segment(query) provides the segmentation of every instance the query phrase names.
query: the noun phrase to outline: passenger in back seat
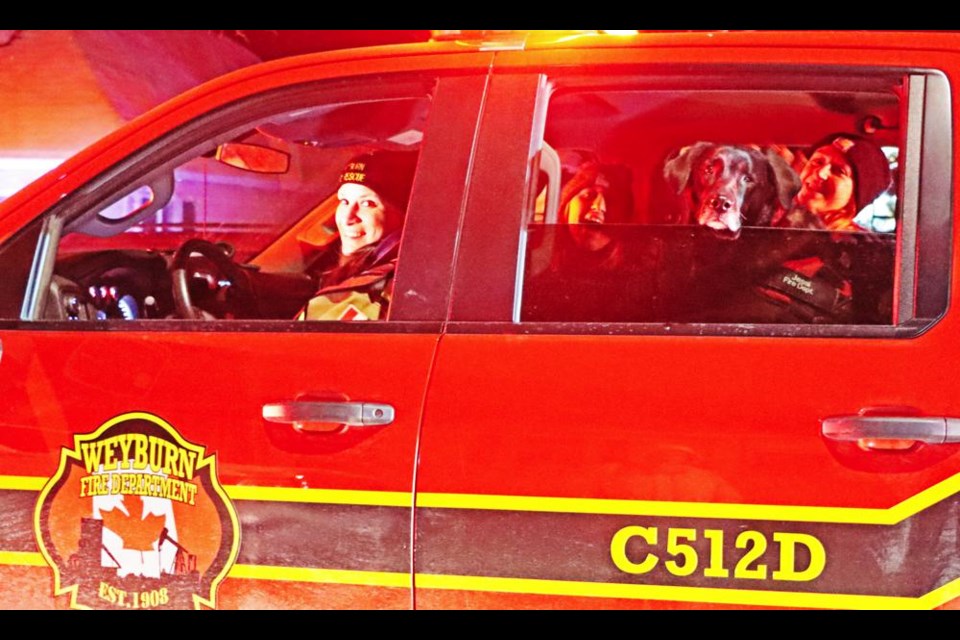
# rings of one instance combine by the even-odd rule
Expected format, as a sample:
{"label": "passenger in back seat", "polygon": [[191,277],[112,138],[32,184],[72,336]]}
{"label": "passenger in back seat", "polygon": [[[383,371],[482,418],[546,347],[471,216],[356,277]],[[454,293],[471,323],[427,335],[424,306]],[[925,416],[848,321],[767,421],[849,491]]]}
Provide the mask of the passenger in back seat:
{"label": "passenger in back seat", "polygon": [[630,211],[629,172],[620,166],[600,163],[595,153],[579,150],[561,151],[562,185],[559,202],[559,217],[561,222],[572,225],[568,232],[577,245],[592,252],[603,262],[615,263],[621,259],[622,252],[609,235],[596,226],[625,221]]}
{"label": "passenger in back seat", "polygon": [[794,200],[794,208],[785,215],[779,226],[799,228],[817,228],[838,231],[868,231],[853,220],[863,208],[870,204],[891,186],[891,174],[888,160],[882,150],[871,140],[855,135],[842,133],[829,135],[811,147],[812,153],[800,172],[801,188]]}

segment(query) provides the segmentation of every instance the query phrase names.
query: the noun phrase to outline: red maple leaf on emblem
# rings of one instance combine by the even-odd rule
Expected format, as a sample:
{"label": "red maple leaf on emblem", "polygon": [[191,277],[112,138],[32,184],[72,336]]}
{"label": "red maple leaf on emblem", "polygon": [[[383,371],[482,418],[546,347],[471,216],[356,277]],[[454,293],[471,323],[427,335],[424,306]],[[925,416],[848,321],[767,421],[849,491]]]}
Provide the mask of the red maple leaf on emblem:
{"label": "red maple leaf on emblem", "polygon": [[165,517],[153,514],[143,514],[144,509],[143,498],[138,496],[132,505],[128,505],[123,497],[123,503],[129,511],[129,515],[118,508],[100,512],[105,526],[123,539],[123,548],[140,551],[151,551],[153,543],[158,540],[165,523]]}

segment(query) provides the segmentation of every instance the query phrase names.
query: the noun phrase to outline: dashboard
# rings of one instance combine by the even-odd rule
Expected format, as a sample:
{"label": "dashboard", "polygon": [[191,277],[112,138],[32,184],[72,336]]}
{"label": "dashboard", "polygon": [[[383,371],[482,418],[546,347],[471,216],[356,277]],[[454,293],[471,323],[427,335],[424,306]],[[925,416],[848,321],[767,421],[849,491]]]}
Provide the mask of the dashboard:
{"label": "dashboard", "polygon": [[[119,320],[174,319],[179,317],[174,299],[170,265],[172,256],[161,252],[142,250],[101,250],[70,255],[58,259],[51,283],[48,301],[43,312],[43,319],[88,321]],[[192,253],[187,260],[188,286],[191,304],[202,310],[204,319],[292,319],[316,289],[316,281],[305,274],[264,272],[250,265],[230,265],[229,274],[206,256]]]}
{"label": "dashboard", "polygon": [[165,257],[160,253],[148,251],[108,250],[73,255],[58,259],[51,288],[50,299],[44,311],[44,318],[56,320],[132,320],[170,317],[174,311],[170,278]]}

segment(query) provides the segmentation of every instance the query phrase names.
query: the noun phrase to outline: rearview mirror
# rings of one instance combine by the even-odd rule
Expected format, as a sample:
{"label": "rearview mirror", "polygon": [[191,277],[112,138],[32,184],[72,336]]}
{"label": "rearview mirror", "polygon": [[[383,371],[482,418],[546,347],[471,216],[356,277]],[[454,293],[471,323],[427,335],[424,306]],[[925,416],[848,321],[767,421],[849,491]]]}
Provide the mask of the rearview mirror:
{"label": "rearview mirror", "polygon": [[233,167],[252,172],[266,174],[282,174],[287,172],[289,168],[290,155],[286,152],[268,147],[250,144],[232,142],[222,144],[217,148],[215,156],[216,160]]}

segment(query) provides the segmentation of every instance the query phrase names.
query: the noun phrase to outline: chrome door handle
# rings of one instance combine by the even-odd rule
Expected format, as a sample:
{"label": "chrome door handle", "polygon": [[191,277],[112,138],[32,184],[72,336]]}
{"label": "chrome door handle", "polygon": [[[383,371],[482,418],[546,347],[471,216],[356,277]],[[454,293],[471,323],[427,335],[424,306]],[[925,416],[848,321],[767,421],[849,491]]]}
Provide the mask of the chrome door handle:
{"label": "chrome door handle", "polygon": [[331,402],[294,401],[290,402],[270,403],[263,405],[262,416],[267,421],[292,425],[297,429],[325,431],[329,429],[311,428],[311,423],[341,424],[354,427],[381,426],[392,423],[395,416],[395,409],[390,404],[356,402]]}
{"label": "chrome door handle", "polygon": [[930,444],[940,444],[960,442],[960,418],[928,416],[876,416],[852,415],[831,417],[822,420],[822,435],[828,439],[838,441],[857,441],[865,439],[882,440],[910,440]]}

